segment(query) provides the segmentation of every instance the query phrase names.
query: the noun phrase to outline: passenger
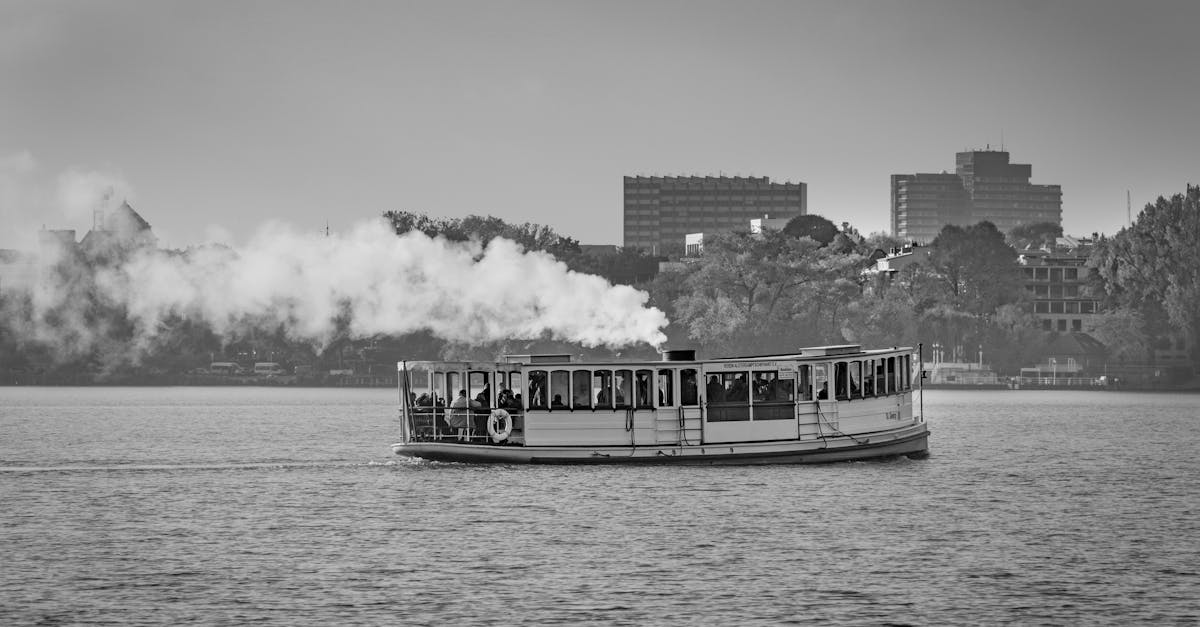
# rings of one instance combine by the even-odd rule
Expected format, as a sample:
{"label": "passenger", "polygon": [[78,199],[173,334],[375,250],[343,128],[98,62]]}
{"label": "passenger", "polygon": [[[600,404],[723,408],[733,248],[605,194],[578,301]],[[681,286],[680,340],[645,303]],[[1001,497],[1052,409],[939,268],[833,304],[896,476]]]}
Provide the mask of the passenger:
{"label": "passenger", "polygon": [[828,397],[828,381],[822,381],[822,386],[817,395],[817,400],[826,400]]}
{"label": "passenger", "polygon": [[490,407],[490,385],[485,384],[485,385],[481,392],[473,399],[482,407]]}
{"label": "passenger", "polygon": [[523,404],[522,395],[519,393],[512,395],[512,400],[513,408],[518,410],[523,409]]}
{"label": "passenger", "polygon": [[729,401],[739,402],[748,400],[748,388],[745,379],[739,375],[734,381],[729,390],[728,397]]}
{"label": "passenger", "polygon": [[465,389],[459,391],[458,397],[451,403],[447,422],[450,427],[457,430],[458,439],[461,441],[467,439],[468,433],[467,433],[471,418],[471,409],[474,402],[468,399]]}
{"label": "passenger", "polygon": [[564,409],[567,407],[563,401],[561,394],[555,394],[551,403],[551,407],[555,409]]}
{"label": "passenger", "polygon": [[724,402],[725,398],[725,391],[717,375],[713,375],[708,378],[706,386],[706,392],[707,402],[711,403],[716,402]]}
{"label": "passenger", "polygon": [[506,388],[500,391],[497,396],[497,405],[502,408],[509,409],[514,408],[514,399],[512,391]]}
{"label": "passenger", "polygon": [[772,399],[778,401],[791,401],[793,393],[792,388],[793,380],[789,379],[776,379],[773,383]]}
{"label": "passenger", "polygon": [[596,403],[597,407],[609,407],[609,397],[606,389],[602,389],[597,395],[596,399]]}
{"label": "passenger", "polygon": [[422,393],[415,401],[415,405],[419,407],[428,407],[433,405],[430,397],[428,393]]}
{"label": "passenger", "polygon": [[698,387],[694,371],[690,377],[688,371],[684,371],[684,374],[681,379],[681,404],[686,405],[695,405],[699,404],[697,391]]}
{"label": "passenger", "polygon": [[545,408],[545,397],[543,384],[537,380],[531,380],[530,385],[530,406],[533,408]]}

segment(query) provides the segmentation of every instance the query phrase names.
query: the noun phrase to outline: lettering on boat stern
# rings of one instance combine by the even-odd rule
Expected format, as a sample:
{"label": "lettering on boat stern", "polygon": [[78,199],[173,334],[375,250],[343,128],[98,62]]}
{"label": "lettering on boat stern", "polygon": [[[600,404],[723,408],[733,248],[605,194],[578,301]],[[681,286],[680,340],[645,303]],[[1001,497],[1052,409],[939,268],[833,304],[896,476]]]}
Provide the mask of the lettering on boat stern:
{"label": "lettering on boat stern", "polygon": [[889,420],[896,420],[896,421],[900,420],[900,412],[887,412],[886,419]]}

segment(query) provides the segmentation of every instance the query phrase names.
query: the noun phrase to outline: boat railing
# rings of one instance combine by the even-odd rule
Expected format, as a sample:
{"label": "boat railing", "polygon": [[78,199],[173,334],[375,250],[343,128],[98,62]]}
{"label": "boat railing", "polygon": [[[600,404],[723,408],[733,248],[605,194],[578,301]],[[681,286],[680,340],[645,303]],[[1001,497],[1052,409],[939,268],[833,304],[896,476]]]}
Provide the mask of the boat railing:
{"label": "boat railing", "polygon": [[[413,406],[411,413],[412,432],[414,441],[459,441],[472,443],[489,444],[493,443],[487,427],[488,419],[494,410],[501,409],[507,413],[512,421],[512,430],[509,436],[509,440],[519,439],[524,427],[524,419],[523,410],[519,407],[510,407],[495,408],[491,407],[451,408],[439,406]],[[451,425],[465,424],[461,427]]]}

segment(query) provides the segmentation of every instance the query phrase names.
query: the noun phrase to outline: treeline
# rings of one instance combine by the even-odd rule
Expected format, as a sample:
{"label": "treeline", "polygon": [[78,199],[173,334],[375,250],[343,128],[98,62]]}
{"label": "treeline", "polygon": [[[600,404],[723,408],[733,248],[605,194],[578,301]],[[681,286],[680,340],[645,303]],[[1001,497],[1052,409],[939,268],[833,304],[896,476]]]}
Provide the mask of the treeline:
{"label": "treeline", "polygon": [[[576,240],[541,224],[509,224],[495,217],[435,218],[416,213],[391,211],[383,215],[398,235],[414,230],[455,241],[509,239],[556,258],[572,270],[645,289],[652,305],[668,313],[668,346],[697,348],[702,356],[743,355],[789,351],[802,346],[849,343],[877,346],[940,344],[951,357],[974,362],[979,353],[999,372],[1009,374],[1040,360],[1050,337],[1034,316],[1018,260],[1018,248],[1052,242],[1062,231],[1055,224],[1029,225],[1004,235],[990,223],[945,227],[927,249],[929,259],[903,267],[888,280],[864,278],[862,271],[881,255],[906,243],[885,235],[862,236],[845,224],[840,228],[819,215],[800,216],[779,232],[706,234],[702,254],[658,269],[661,260],[632,249],[592,255]],[[252,319],[239,320],[220,334],[204,323],[181,316],[169,316],[149,337],[137,331],[125,306],[107,299],[102,286],[108,269],[122,261],[120,254],[85,257],[76,252],[61,259],[37,290],[0,292],[0,373],[40,372],[68,377],[89,374],[118,379],[185,372],[219,361],[275,361],[290,365],[362,370],[401,359],[493,359],[505,353],[564,352],[601,358],[620,355],[655,358],[655,347],[588,348],[535,338],[518,338],[487,346],[456,344],[425,333],[359,338],[341,332],[319,346],[291,339],[284,328]],[[1200,187],[1188,186],[1186,192],[1148,204],[1133,225],[1095,242],[1087,267],[1086,295],[1101,302],[1101,312],[1084,330],[1107,346],[1113,363],[1153,363],[1155,348],[1186,341],[1194,365],[1200,365],[1196,339],[1200,336]]]}
{"label": "treeline", "polygon": [[[1044,331],[1032,313],[1033,302],[1025,286],[1018,250],[1052,244],[1063,231],[1053,223],[1025,225],[1005,235],[988,221],[965,227],[945,226],[928,248],[928,261],[907,265],[889,278],[864,279],[861,272],[876,257],[903,243],[879,234],[865,239],[848,229],[838,230],[820,216],[801,216],[781,231],[755,236],[739,233],[706,236],[702,257],[659,275],[650,287],[653,304],[665,309],[673,324],[668,333],[675,343],[700,345],[710,354],[747,354],[784,351],[801,346],[848,342],[870,346],[940,344],[947,360],[975,361],[980,355],[1001,374],[1016,374],[1022,366],[1040,362],[1053,332]],[[1188,345],[1193,369],[1200,368],[1200,187],[1188,185],[1186,192],[1148,204],[1134,224],[1111,237],[1097,237],[1084,269],[1086,280],[1081,296],[1099,301],[1101,310],[1083,329],[1107,347],[1110,363],[1153,365],[1157,348]]]}

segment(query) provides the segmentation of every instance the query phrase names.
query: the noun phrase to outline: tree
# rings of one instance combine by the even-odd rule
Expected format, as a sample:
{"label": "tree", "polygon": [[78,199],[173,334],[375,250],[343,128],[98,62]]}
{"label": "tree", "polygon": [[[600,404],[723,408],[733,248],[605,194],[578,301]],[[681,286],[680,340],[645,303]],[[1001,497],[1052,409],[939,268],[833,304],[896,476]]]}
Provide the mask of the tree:
{"label": "tree", "polygon": [[1003,236],[992,223],[985,221],[965,228],[954,225],[945,226],[933,242],[931,260],[932,267],[942,279],[956,308],[976,316],[986,316],[1004,304],[1019,301],[1023,293],[1021,271],[1017,263],[1017,252],[1005,243]]}
{"label": "tree", "polygon": [[839,233],[837,226],[829,220],[819,215],[813,214],[805,214],[792,219],[783,227],[783,232],[794,238],[809,237],[818,242],[823,246],[830,245]]}
{"label": "tree", "polygon": [[856,274],[863,261],[862,256],[838,254],[810,238],[796,238],[785,233],[768,231],[760,237],[743,233],[719,234],[706,238],[704,254],[683,271],[682,282],[685,289],[673,302],[677,320],[688,329],[689,338],[710,347],[729,352],[777,350],[841,334],[838,317],[821,315],[845,305],[846,298],[857,294]]}
{"label": "tree", "polygon": [[1148,341],[1154,343],[1173,335],[1187,339],[1194,367],[1200,367],[1200,186],[1187,185],[1185,194],[1177,194],[1169,198],[1160,197],[1140,211],[1137,221],[1114,236],[1099,243],[1089,261],[1098,271],[1107,292],[1106,306],[1130,309],[1140,314]]}
{"label": "tree", "polygon": [[1037,222],[1018,225],[1009,231],[1006,238],[1009,245],[1018,250],[1031,246],[1038,248],[1048,244],[1052,244],[1063,235],[1063,230],[1060,224],[1052,222]]}
{"label": "tree", "polygon": [[1105,345],[1108,351],[1108,356],[1116,362],[1133,363],[1144,363],[1150,359],[1150,338],[1146,335],[1144,322],[1141,316],[1136,310],[1125,308],[1117,308],[1106,311],[1091,318],[1084,330],[1095,339]]}

